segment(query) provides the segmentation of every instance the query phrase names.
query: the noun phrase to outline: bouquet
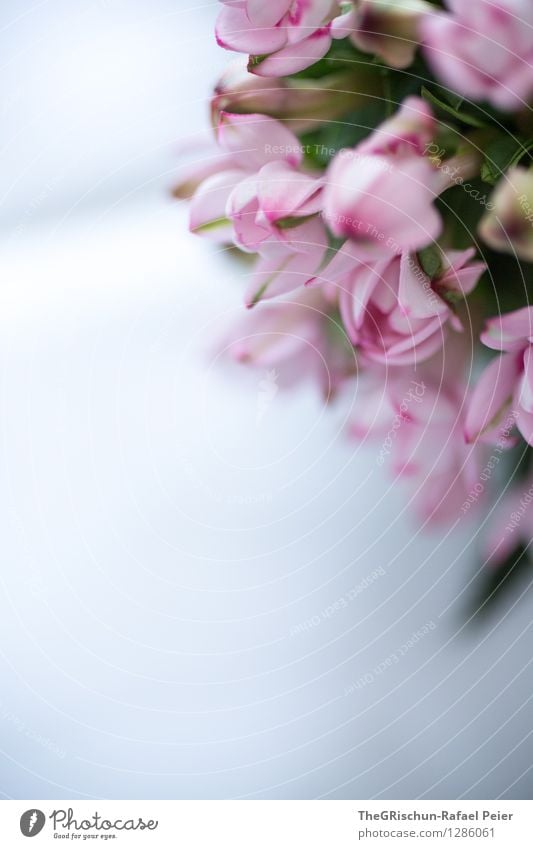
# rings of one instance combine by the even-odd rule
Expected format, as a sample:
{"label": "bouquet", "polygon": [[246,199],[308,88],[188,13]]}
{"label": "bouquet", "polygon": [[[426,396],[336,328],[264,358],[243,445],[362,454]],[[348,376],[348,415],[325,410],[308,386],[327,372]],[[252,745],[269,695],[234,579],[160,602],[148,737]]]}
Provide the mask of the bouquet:
{"label": "bouquet", "polygon": [[346,393],[354,400],[348,437],[377,440],[377,462],[405,481],[419,523],[475,521],[480,531],[482,564],[490,564],[490,598],[507,577],[526,564],[533,523],[533,308],[528,304],[533,285],[533,118],[528,104],[533,93],[533,3],[529,0],[355,0],[222,0],[216,27],[217,44],[238,56],[215,86],[210,108],[214,140],[183,168],[174,194],[190,201],[190,230],[250,256],[242,321],[228,332],[224,347],[236,360],[276,374],[286,388],[311,377],[328,402]]}

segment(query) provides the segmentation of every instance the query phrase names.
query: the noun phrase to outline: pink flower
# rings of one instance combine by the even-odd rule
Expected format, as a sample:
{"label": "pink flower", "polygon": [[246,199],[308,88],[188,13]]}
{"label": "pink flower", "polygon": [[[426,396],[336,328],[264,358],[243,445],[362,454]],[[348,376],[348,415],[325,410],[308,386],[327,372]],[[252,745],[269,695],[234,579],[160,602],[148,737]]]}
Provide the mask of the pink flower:
{"label": "pink flower", "polygon": [[250,277],[245,299],[248,306],[252,306],[263,298],[277,296],[304,284],[320,265],[328,245],[327,229],[318,213],[322,206],[322,177],[303,169],[302,148],[296,136],[282,123],[263,115],[237,115],[222,112],[217,130],[219,150],[214,153],[213,165],[208,158],[187,171],[183,178],[182,186],[195,187],[190,206],[190,229],[222,243],[232,242],[244,251],[260,253],[260,258]]}
{"label": "pink flower", "polygon": [[255,310],[244,317],[232,330],[223,343],[224,349],[236,360],[263,370],[275,370],[281,386],[290,387],[308,377],[318,382],[325,399],[331,398],[348,378],[356,373],[356,363],[354,353],[336,317],[336,296],[330,288],[301,290],[298,294],[272,303],[262,304]]}
{"label": "pink flower", "polygon": [[339,298],[341,315],[351,341],[366,359],[390,365],[403,365],[426,360],[442,347],[446,336],[446,326],[449,322],[455,330],[462,330],[461,325],[450,304],[457,297],[463,298],[472,291],[484,269],[483,263],[470,261],[474,253],[472,249],[467,251],[442,253],[442,268],[433,280],[424,272],[415,255],[408,253],[376,261],[370,264],[359,264],[343,281]]}
{"label": "pink flower", "polygon": [[486,213],[480,223],[479,232],[482,237],[491,247],[504,252],[514,254],[529,261],[533,261],[533,172],[520,166],[510,169],[500,180],[491,197]]}
{"label": "pink flower", "polygon": [[502,356],[492,360],[481,375],[474,389],[466,420],[465,433],[467,440],[472,442],[479,438],[484,441],[493,442],[502,438],[502,430],[507,437],[511,425],[515,423],[525,440],[533,446],[533,307],[526,307],[496,318],[490,319],[481,337],[484,344],[493,349],[505,352]]}
{"label": "pink flower", "polygon": [[284,162],[296,167],[302,162],[301,146],[296,136],[283,124],[269,117],[257,114],[235,115],[222,112],[216,129],[217,145],[212,145],[207,149],[199,149],[197,159],[181,167],[180,182],[173,191],[177,197],[192,197],[190,220],[191,230],[219,241],[227,241],[232,228],[226,214],[226,203],[234,187],[242,180],[258,171],[262,166],[272,162]]}
{"label": "pink flower", "polygon": [[[236,245],[251,252],[260,251],[263,243],[276,241],[290,247],[295,224],[317,214],[322,206],[322,183],[321,179],[299,170],[285,161],[273,161],[264,166],[256,173],[239,182],[232,191],[227,200],[226,213],[233,223]],[[326,246],[326,240],[322,237],[322,245]],[[292,225],[285,227],[285,221]],[[298,228],[300,233],[304,223]],[[323,226],[321,222],[320,227],[323,232]]]}
{"label": "pink flower", "polygon": [[378,465],[388,465],[394,475],[409,484],[410,502],[421,520],[434,522],[451,521],[461,516],[461,507],[479,477],[480,463],[480,448],[466,445],[463,435],[466,389],[462,374],[462,364],[453,351],[414,369],[405,368],[373,373],[361,379],[361,397],[355,403],[356,414],[352,424],[352,434],[359,439],[371,437],[374,444],[379,445],[376,461]]}
{"label": "pink flower", "polygon": [[263,241],[275,239],[286,244],[290,242],[291,227],[277,226],[285,219],[296,219],[288,224],[297,225],[320,210],[322,185],[320,178],[301,170],[302,148],[296,136],[280,122],[263,115],[238,115],[222,112],[217,130],[218,143],[225,155],[215,152],[213,173],[206,173],[204,162],[200,166],[200,183],[192,199],[190,213],[191,230],[227,241],[229,233],[237,245],[248,251],[256,251]]}
{"label": "pink flower", "polygon": [[279,296],[305,285],[316,273],[322,262],[327,246],[327,235],[321,220],[314,216],[312,219],[290,229],[290,237],[285,241],[270,240],[259,245],[260,255],[253,269],[250,273],[245,295],[245,302],[248,307],[254,307],[259,301]]}
{"label": "pink flower", "polygon": [[418,25],[422,16],[434,10],[433,6],[423,0],[357,0],[347,12],[334,19],[332,23],[332,38],[341,38],[350,37],[351,41],[361,50],[378,55],[385,63],[398,68],[408,67],[412,63],[418,44]]}
{"label": "pink flower", "polygon": [[211,103],[212,124],[218,126],[221,113],[259,113],[282,120],[290,121],[290,127],[293,132],[302,132],[321,126],[325,120],[333,119],[368,103],[371,95],[382,96],[382,77],[371,69],[359,66],[333,71],[318,79],[280,78],[259,77],[248,72],[239,56],[226,70],[217,83]]}
{"label": "pink flower", "polygon": [[434,135],[435,123],[430,109],[424,101],[411,96],[403,104],[397,114],[374,131],[369,138],[352,150],[343,150],[339,152],[328,169],[326,187],[324,193],[324,214],[329,227],[335,235],[349,238],[368,256],[379,254],[418,250],[436,239],[442,228],[441,218],[432,203],[442,187],[442,180],[432,162],[424,154]]}
{"label": "pink flower", "polygon": [[533,4],[528,0],[446,0],[451,12],[430,14],[423,18],[420,27],[421,35],[426,47],[426,55],[436,74],[451,89],[475,100],[486,100],[502,110],[515,110],[525,106],[533,90]]}
{"label": "pink flower", "polygon": [[224,7],[219,14],[216,27],[216,35],[219,45],[227,49],[251,55],[249,68],[253,73],[262,76],[286,76],[308,67],[325,55],[331,44],[330,24],[332,19],[338,12],[338,3],[333,0],[222,0]]}

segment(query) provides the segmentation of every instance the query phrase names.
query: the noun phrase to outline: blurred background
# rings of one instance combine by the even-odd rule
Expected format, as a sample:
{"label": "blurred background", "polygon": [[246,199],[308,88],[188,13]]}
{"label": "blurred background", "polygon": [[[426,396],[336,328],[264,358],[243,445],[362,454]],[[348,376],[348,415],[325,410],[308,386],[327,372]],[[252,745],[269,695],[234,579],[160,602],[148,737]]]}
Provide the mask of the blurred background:
{"label": "blurred background", "polygon": [[206,130],[209,88],[229,58],[214,42],[212,31],[218,5],[171,0],[3,0],[0,11],[0,110],[2,121],[0,296],[0,554],[2,562],[0,608],[0,792],[4,798],[530,798],[533,788],[531,630],[531,595],[524,584],[478,626],[465,626],[469,582],[476,567],[476,529],[464,521],[439,534],[418,530],[400,487],[391,486],[376,462],[376,447],[359,448],[345,438],[346,405],[326,409],[312,387],[270,394],[265,408],[260,374],[223,366],[214,352],[219,331],[242,312],[243,267],[187,232],[187,210],[169,198],[183,140]]}

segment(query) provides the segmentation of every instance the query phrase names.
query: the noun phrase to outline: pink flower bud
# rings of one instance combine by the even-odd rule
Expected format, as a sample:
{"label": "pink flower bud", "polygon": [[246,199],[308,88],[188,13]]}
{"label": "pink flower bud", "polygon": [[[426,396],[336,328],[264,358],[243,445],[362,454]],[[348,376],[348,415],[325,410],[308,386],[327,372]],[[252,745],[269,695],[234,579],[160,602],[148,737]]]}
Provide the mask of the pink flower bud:
{"label": "pink flower bud", "polygon": [[211,103],[212,124],[217,127],[222,112],[241,113],[259,113],[289,122],[290,128],[296,132],[306,131],[320,125],[325,120],[336,118],[359,106],[368,104],[370,96],[382,96],[382,79],[375,71],[363,68],[345,70],[328,74],[317,80],[309,79],[295,79],[278,77],[268,78],[249,73],[241,61],[231,64],[217,84]]}
{"label": "pink flower bud", "polygon": [[331,43],[330,23],[339,10],[337,0],[258,0],[222,0],[224,7],[219,14],[216,27],[217,42],[227,49],[248,54],[252,57],[249,68],[255,74],[262,76],[284,76],[306,68],[325,55]]}
{"label": "pink flower bud", "polygon": [[424,16],[420,24],[421,37],[425,44],[425,53],[438,78],[453,90],[475,100],[486,100],[500,109],[515,110],[527,105],[528,100],[533,91],[533,40],[531,36],[533,24],[533,4],[528,0],[447,0],[451,13],[435,13]]}
{"label": "pink flower bud", "polygon": [[422,362],[430,357],[443,346],[446,334],[446,325],[450,324],[457,330],[462,330],[461,325],[446,297],[450,294],[463,297],[473,289],[485,266],[481,263],[470,263],[474,251],[442,253],[441,268],[435,279],[431,279],[422,268],[415,254],[408,253],[366,264],[360,263],[340,281],[340,309],[343,322],[351,339],[365,359],[393,366]]}
{"label": "pink flower bud", "polygon": [[469,407],[464,434],[469,442],[479,439],[492,443],[502,439],[502,430],[510,416],[527,442],[533,446],[533,307],[526,307],[490,320],[480,338],[487,346],[504,352],[502,356],[491,361],[476,384]]}
{"label": "pink flower bud", "polygon": [[356,373],[356,360],[354,352],[337,321],[335,299],[328,298],[324,290],[307,289],[273,303],[261,304],[257,309],[245,315],[230,331],[229,335],[223,341],[223,347],[233,359],[256,367],[262,370],[275,370],[281,388],[289,387],[309,377],[317,381],[326,400],[331,398],[346,380]]}
{"label": "pink flower bud", "polygon": [[339,151],[328,170],[324,201],[324,213],[327,224],[334,234],[352,239],[366,255],[417,250],[427,245],[437,238],[442,228],[441,219],[433,205],[440,183],[437,170],[424,152],[432,137],[434,124],[429,107],[420,99],[412,97],[407,99],[397,114],[375,131],[371,136],[355,149]]}
{"label": "pink flower bud", "polygon": [[430,361],[397,369],[364,369],[359,383],[351,430],[356,439],[371,438],[376,448],[376,461],[378,466],[386,465],[406,487],[409,504],[423,522],[451,522],[461,516],[461,508],[475,484],[483,467],[480,456],[481,446],[466,445],[463,437],[464,411],[467,389],[462,371],[466,350],[461,347],[459,357],[453,356],[458,347],[455,343],[451,351],[447,349]]}
{"label": "pink flower bud", "polygon": [[377,55],[388,65],[398,68],[408,67],[412,62],[419,42],[418,35],[419,22],[422,16],[434,10],[434,6],[422,0],[360,0],[351,10],[332,21],[332,37],[343,38],[348,36],[359,49]]}
{"label": "pink flower bud", "polygon": [[490,208],[483,218],[479,226],[480,235],[493,248],[509,253],[513,253],[526,260],[533,261],[533,172],[519,166],[510,170],[499,182],[490,200]]}

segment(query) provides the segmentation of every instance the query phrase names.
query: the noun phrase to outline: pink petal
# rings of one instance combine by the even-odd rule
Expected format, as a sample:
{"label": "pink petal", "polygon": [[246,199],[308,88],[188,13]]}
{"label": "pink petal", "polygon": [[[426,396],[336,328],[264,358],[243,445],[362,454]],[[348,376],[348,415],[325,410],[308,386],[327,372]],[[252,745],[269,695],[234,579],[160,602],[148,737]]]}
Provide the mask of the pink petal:
{"label": "pink petal", "polygon": [[446,273],[445,277],[440,279],[439,283],[444,286],[449,290],[458,294],[465,296],[471,293],[477,284],[481,276],[486,269],[485,263],[481,262],[472,263],[458,270],[450,270]]}
{"label": "pink petal", "polygon": [[417,318],[426,318],[446,313],[449,309],[443,300],[432,290],[431,281],[417,262],[415,255],[404,252],[401,256],[398,301],[405,314]]}
{"label": "pink petal", "polygon": [[271,229],[257,223],[258,202],[257,197],[257,178],[253,176],[239,182],[228,197],[226,208],[226,214],[233,222],[235,241],[243,250],[255,251],[263,241],[269,238]]}
{"label": "pink petal", "polygon": [[416,321],[413,325],[412,332],[401,341],[396,343],[388,348],[388,355],[394,357],[412,350],[416,352],[419,346],[431,339],[435,337],[430,350],[437,350],[443,345],[443,337],[442,322],[440,318],[435,318],[422,322]]}
{"label": "pink petal", "polygon": [[525,351],[523,356],[524,372],[521,382],[519,405],[528,413],[533,413],[533,350],[530,344]]}
{"label": "pink petal", "polygon": [[422,363],[426,360],[430,359],[434,354],[442,348],[445,336],[445,327],[440,333],[433,333],[426,339],[422,341],[416,339],[410,347],[403,346],[403,350],[382,347],[373,349],[369,354],[371,360],[389,366],[401,366]]}
{"label": "pink petal", "polygon": [[213,145],[202,158],[186,162],[179,166],[179,180],[173,189],[173,195],[178,198],[183,199],[189,199],[206,178],[223,170],[228,170],[236,168],[237,164],[233,159],[232,155],[220,150]]}
{"label": "pink petal", "polygon": [[366,265],[361,264],[352,275],[348,284],[341,288],[339,296],[339,307],[342,320],[351,341],[355,343],[358,338],[360,329],[365,317],[368,303],[376,286],[379,284],[381,275],[379,269],[372,264]]}
{"label": "pink petal", "polygon": [[480,338],[485,345],[496,350],[511,351],[517,351],[526,347],[529,339],[533,334],[533,307],[525,307],[520,309],[489,320]]}
{"label": "pink petal", "polygon": [[347,241],[335,252],[330,260],[323,268],[319,269],[316,276],[308,280],[306,284],[312,286],[327,283],[333,284],[336,288],[342,279],[357,268],[362,261],[353,243]]}
{"label": "pink petal", "polygon": [[529,445],[533,445],[533,414],[530,413],[519,407],[517,411],[516,423],[519,430],[525,440]]}
{"label": "pink petal", "polygon": [[473,442],[487,430],[493,428],[495,424],[505,412],[511,402],[514,388],[519,372],[516,356],[509,354],[504,354],[503,356],[495,358],[482,373],[474,388],[469,405],[465,425],[465,436],[468,442]]}
{"label": "pink petal", "polygon": [[280,49],[286,44],[286,33],[282,27],[255,27],[248,18],[244,9],[227,6],[220,11],[217,19],[215,31],[217,42],[221,47],[238,52],[259,55],[267,54]]}
{"label": "pink petal", "polygon": [[269,27],[273,26],[279,22],[287,12],[291,4],[291,0],[247,0],[246,5],[246,12],[250,22],[259,27]]}
{"label": "pink petal", "polygon": [[312,221],[293,229],[293,245],[300,250],[296,252],[290,250],[280,253],[279,245],[274,245],[271,254],[267,244],[262,250],[262,255],[250,277],[250,282],[245,295],[245,302],[248,307],[254,306],[258,301],[284,294],[305,284],[306,280],[315,273],[324,255],[326,238],[320,223]]}
{"label": "pink petal", "polygon": [[432,204],[436,194],[433,188],[436,173],[426,159],[416,156],[398,160],[381,156],[349,157],[349,151],[341,151],[335,158],[328,171],[324,200],[325,212],[329,227],[336,234],[351,238],[362,247],[374,244],[394,253],[417,250],[437,238],[442,228],[441,217]]}
{"label": "pink petal", "polygon": [[213,175],[205,180],[195,194],[190,205],[190,229],[194,232],[201,232],[205,235],[218,241],[229,241],[233,232],[233,227],[226,215],[226,206],[228,198],[235,187],[242,179],[242,171],[226,171]]}
{"label": "pink petal", "polygon": [[258,114],[238,114],[221,112],[218,130],[218,138],[220,145],[233,154],[238,154],[242,162],[248,164],[253,167],[260,168],[269,162],[283,160],[292,165],[298,165],[302,159],[301,144],[295,135],[282,123],[272,118]]}
{"label": "pink petal", "polygon": [[303,40],[279,50],[257,63],[252,62],[249,66],[250,71],[259,76],[273,77],[286,76],[305,69],[323,57],[327,52],[331,44],[331,38],[329,26],[317,31]]}
{"label": "pink petal", "polygon": [[323,28],[326,23],[332,9],[332,4],[331,0],[295,0],[290,4],[291,8],[288,18],[288,37],[289,43],[294,43],[302,40],[313,34],[313,31]]}
{"label": "pink petal", "polygon": [[303,216],[319,212],[322,206],[321,194],[322,186],[321,180],[299,172],[284,162],[273,162],[263,166],[258,175],[258,196],[260,209],[270,222],[293,216]]}
{"label": "pink petal", "polygon": [[421,97],[411,96],[406,98],[393,116],[378,126],[368,138],[359,146],[359,150],[369,153],[385,155],[392,153],[397,153],[420,156],[424,154],[428,144],[432,142],[436,131],[436,122],[430,107]]}
{"label": "pink petal", "polygon": [[372,296],[372,302],[383,314],[390,314],[395,310],[398,304],[399,270],[400,272],[400,259],[396,256],[391,259],[389,255],[385,254],[385,259],[375,262],[375,268],[380,277],[379,285],[375,289]]}
{"label": "pink petal", "polygon": [[353,31],[356,27],[357,21],[357,13],[354,7],[347,12],[334,18],[331,25],[331,34],[333,39],[342,39],[350,36]]}

